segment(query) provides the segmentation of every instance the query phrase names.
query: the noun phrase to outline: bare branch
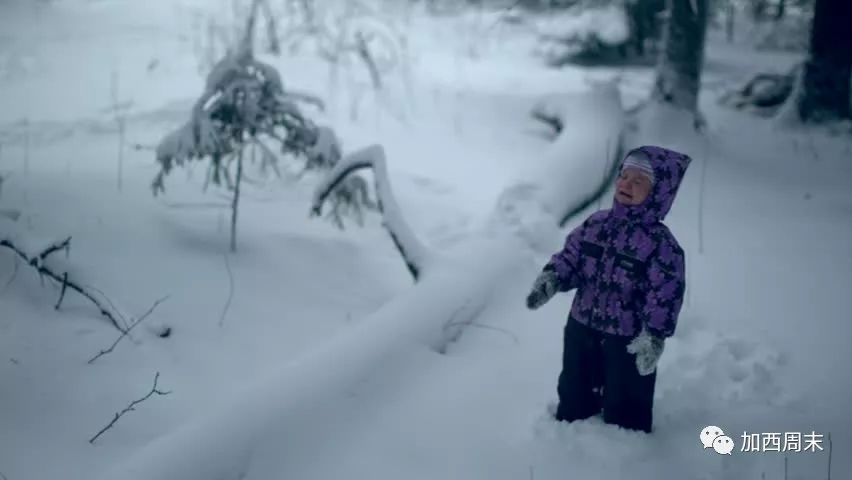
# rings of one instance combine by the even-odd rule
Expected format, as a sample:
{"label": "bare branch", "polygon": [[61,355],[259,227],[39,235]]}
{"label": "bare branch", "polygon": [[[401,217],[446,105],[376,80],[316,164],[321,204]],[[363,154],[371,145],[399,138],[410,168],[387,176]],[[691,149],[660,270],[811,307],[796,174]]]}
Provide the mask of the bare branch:
{"label": "bare branch", "polygon": [[[51,247],[42,252],[41,256],[31,257],[7,238],[0,241],[0,246],[8,248],[15,252],[18,256],[35,269],[42,276],[46,276],[60,284],[65,284],[67,288],[70,288],[89,300],[99,309],[100,313],[110,321],[119,331],[124,332],[125,330],[119,323],[113,312],[108,309],[86,289],[72,280],[63,281],[64,276],[57,273],[43,264],[42,260],[48,255],[60,248],[54,249]],[[70,238],[65,241],[70,241]]]}
{"label": "bare branch", "polygon": [[60,307],[65,295],[67,288],[68,274],[69,273],[65,272],[63,274],[63,278],[61,291],[60,296],[55,305],[55,310],[59,310]]}
{"label": "bare branch", "polygon": [[365,37],[362,32],[356,32],[356,40],[355,51],[364,64],[366,65],[369,72],[372,84],[375,90],[381,90],[382,86],[381,75],[370,51]]}
{"label": "bare branch", "polygon": [[168,295],[158,300],[142,315],[131,324],[114,342],[108,349],[102,350],[87,362],[89,364],[93,363],[102,356],[112,352],[119,342],[124,338],[139,324],[149,316],[155,310],[158,305],[168,299]]}
{"label": "bare branch", "polygon": [[68,251],[70,247],[70,243],[71,237],[69,236],[64,240],[60,242],[55,242],[49,246],[44,249],[37,257],[39,261],[43,262],[48,256],[57,251],[62,250]]}
{"label": "bare branch", "polygon": [[220,316],[219,322],[219,326],[222,327],[227,313],[230,307],[232,301],[234,290],[234,286],[233,275],[227,254],[224,255],[224,260],[228,276],[229,286],[229,291],[227,300],[224,306]]}
{"label": "bare branch", "polygon": [[171,393],[171,391],[161,391],[157,389],[157,383],[160,372],[156,372],[154,380],[154,385],[147,395],[142,398],[132,402],[120,412],[116,413],[112,421],[89,440],[89,444],[93,444],[95,440],[112,427],[118,420],[122,416],[130,411],[134,411],[136,405],[146,400],[155,394],[160,395],[167,395]]}

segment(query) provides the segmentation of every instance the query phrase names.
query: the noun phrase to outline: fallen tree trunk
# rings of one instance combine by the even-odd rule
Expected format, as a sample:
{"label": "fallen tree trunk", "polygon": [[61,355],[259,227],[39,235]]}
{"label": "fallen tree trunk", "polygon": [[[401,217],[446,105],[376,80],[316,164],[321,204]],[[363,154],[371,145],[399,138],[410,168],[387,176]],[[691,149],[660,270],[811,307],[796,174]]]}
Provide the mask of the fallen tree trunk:
{"label": "fallen tree trunk", "polygon": [[[605,174],[614,162],[606,155],[616,155],[624,118],[616,88],[607,88],[592,93],[555,98],[563,104],[551,113],[560,117],[563,128],[550,150],[500,197],[491,224],[481,234],[432,259],[416,287],[395,298],[372,315],[268,377],[261,378],[179,428],[139,450],[130,459],[105,474],[102,479],[145,480],[208,480],[214,478],[264,478],[265,471],[283,473],[279,466],[304,461],[334,461],[317,456],[316,448],[325,438],[357,435],[357,429],[344,427],[357,422],[362,409],[375,408],[375,396],[391,396],[399,382],[411,382],[418,363],[444,352],[488,303],[499,280],[514,274],[525,259],[518,252],[528,240],[537,241],[534,225],[543,220],[555,228],[569,212],[588,202],[608,179]],[[517,292],[521,303],[525,292]]]}

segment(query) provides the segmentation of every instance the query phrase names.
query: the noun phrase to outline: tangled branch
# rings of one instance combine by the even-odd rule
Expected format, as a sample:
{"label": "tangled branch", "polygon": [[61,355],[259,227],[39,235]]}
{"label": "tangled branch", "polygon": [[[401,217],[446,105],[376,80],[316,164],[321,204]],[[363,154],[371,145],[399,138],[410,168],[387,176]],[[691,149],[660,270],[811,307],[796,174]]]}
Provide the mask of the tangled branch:
{"label": "tangled branch", "polygon": [[144,320],[155,310],[157,306],[169,297],[163,297],[155,302],[146,312],[137,319],[123,332],[121,334],[109,348],[101,351],[87,362],[89,364],[93,363],[102,356],[112,352],[119,342],[124,338],[140,323]]}

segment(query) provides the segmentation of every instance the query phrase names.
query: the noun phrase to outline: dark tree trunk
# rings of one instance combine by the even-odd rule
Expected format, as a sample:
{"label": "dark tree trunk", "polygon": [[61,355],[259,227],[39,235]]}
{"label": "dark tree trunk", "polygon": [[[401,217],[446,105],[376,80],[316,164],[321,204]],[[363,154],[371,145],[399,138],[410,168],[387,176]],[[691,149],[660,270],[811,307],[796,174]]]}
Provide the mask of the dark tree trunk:
{"label": "dark tree trunk", "polygon": [[779,0],[776,8],[775,17],[775,21],[779,21],[783,19],[785,15],[786,11],[786,0]]}
{"label": "dark tree trunk", "polygon": [[632,46],[634,53],[641,57],[646,54],[646,44],[650,41],[654,41],[659,40],[659,26],[658,15],[665,10],[665,0],[638,0],[634,2],[628,2],[625,7],[630,22],[631,38],[629,42]]}
{"label": "dark tree trunk", "polygon": [[760,22],[764,20],[768,9],[768,0],[752,0],[751,7],[751,15],[754,22]]}
{"label": "dark tree trunk", "polygon": [[848,21],[852,16],[852,0],[816,0],[810,40],[810,51],[804,66],[801,95],[798,99],[798,112],[801,119],[807,122],[833,121],[850,118],[850,75],[852,75],[852,30]]}
{"label": "dark tree trunk", "polygon": [[668,17],[663,35],[663,47],[657,67],[655,83],[652,94],[652,100],[697,113],[697,107],[704,56],[704,48],[708,16],[708,0],[668,0]]}
{"label": "dark tree trunk", "polygon": [[735,19],[736,11],[734,3],[730,0],[726,4],[726,20],[725,24],[726,38],[728,43],[732,43],[734,39]]}

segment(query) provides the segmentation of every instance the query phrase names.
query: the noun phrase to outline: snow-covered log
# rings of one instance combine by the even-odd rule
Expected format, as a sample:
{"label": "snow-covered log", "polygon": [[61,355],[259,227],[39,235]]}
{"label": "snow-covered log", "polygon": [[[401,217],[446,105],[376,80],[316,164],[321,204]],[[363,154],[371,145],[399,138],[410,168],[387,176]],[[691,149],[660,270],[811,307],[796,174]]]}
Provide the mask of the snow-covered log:
{"label": "snow-covered log", "polygon": [[[358,425],[363,410],[381,408],[380,398],[393,398],[392,393],[416,380],[417,365],[446,349],[485,306],[502,278],[517,274],[526,260],[518,253],[530,238],[517,234],[519,225],[529,236],[529,223],[545,219],[554,229],[565,212],[570,212],[601,188],[605,166],[617,150],[624,117],[616,89],[605,89],[590,94],[561,97],[564,108],[555,109],[565,126],[550,150],[543,155],[539,165],[502,197],[491,224],[485,230],[432,260],[417,286],[392,299],[377,311],[281,369],[221,399],[188,422],[136,452],[99,478],[131,480],[207,480],[215,478],[265,478],[270,471],[281,478],[299,478],[298,462],[334,461],[315,457],[322,442],[351,435],[365,425]],[[376,158],[376,149],[364,157]],[[527,292],[518,292],[519,303]]]}
{"label": "snow-covered log", "polygon": [[384,149],[379,145],[372,145],[350,154],[339,161],[316,188],[312,205],[312,215],[320,215],[325,201],[349,175],[360,169],[372,168],[374,177],[376,194],[378,198],[378,207],[383,217],[383,224],[415,281],[419,279],[421,273],[428,260],[429,253],[405,220],[391,188]]}

